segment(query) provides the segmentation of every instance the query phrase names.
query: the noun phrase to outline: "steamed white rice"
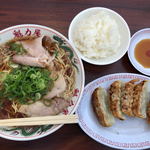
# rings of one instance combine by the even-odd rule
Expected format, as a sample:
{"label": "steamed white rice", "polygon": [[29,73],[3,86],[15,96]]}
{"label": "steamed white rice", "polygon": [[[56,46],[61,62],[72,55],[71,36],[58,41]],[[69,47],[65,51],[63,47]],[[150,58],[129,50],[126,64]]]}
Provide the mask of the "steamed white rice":
{"label": "steamed white rice", "polygon": [[117,53],[118,50],[120,45],[120,35],[117,23],[111,16],[104,11],[102,11],[91,15],[79,22],[79,24],[78,24],[74,34],[74,42],[77,49],[82,52],[85,57],[92,58],[97,58],[95,59],[101,58],[105,58],[114,54]]}

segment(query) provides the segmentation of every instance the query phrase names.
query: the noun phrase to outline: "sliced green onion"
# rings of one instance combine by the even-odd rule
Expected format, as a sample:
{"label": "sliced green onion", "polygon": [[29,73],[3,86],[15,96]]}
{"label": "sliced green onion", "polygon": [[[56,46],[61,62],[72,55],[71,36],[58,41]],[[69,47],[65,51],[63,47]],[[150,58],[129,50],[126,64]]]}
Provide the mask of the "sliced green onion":
{"label": "sliced green onion", "polygon": [[54,80],[50,77],[50,73],[48,70],[36,67],[25,66],[21,66],[18,68],[14,68],[6,77],[2,84],[2,89],[0,92],[0,98],[7,98],[10,100],[15,100],[19,102],[21,104],[27,104],[41,99],[43,95],[45,95],[49,89],[50,91],[54,85]]}

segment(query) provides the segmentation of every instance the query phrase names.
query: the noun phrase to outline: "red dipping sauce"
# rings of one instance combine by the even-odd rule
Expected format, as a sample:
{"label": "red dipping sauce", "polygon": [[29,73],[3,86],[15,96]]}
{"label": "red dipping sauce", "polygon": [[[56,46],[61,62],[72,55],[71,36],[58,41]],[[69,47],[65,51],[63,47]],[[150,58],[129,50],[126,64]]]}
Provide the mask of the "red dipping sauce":
{"label": "red dipping sauce", "polygon": [[146,39],[142,40],[136,45],[134,53],[136,60],[145,68],[150,68],[150,39]]}

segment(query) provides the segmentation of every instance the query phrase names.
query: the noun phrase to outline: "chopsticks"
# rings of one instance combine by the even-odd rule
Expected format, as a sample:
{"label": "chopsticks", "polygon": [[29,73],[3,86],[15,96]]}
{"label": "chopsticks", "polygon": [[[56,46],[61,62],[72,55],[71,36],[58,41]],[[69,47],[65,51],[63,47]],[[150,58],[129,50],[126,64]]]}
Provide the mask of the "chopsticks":
{"label": "chopsticks", "polygon": [[67,124],[78,123],[78,116],[76,115],[58,115],[56,116],[48,116],[36,117],[22,118],[8,119],[4,119],[0,120],[0,126],[29,126],[40,125],[55,124]]}

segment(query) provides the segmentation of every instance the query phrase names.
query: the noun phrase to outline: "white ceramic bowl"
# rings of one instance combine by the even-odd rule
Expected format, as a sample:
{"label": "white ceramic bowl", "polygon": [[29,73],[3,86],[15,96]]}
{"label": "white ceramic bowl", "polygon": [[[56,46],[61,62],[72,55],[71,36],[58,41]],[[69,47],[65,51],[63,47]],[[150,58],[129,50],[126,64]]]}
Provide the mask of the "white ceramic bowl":
{"label": "white ceramic bowl", "polygon": [[142,73],[146,75],[150,76],[150,68],[145,68],[135,59],[134,50],[138,42],[139,43],[141,40],[146,39],[150,39],[150,28],[146,28],[138,31],[132,36],[128,52],[128,56],[130,61],[135,68]]}
{"label": "white ceramic bowl", "polygon": [[[130,40],[131,37],[129,28],[126,22],[119,14],[112,10],[107,8],[99,7],[92,7],[94,8],[89,8],[80,12],[80,13],[75,16],[70,25],[69,28],[68,36],[71,43],[74,48],[80,57],[85,61],[92,64],[97,65],[105,65],[113,63],[117,61],[124,56],[124,55],[127,51],[129,46]],[[81,20],[88,17],[90,15],[96,12],[102,12],[100,11],[104,11],[108,13],[117,23],[119,28],[119,32],[121,36],[121,43],[119,49],[118,47],[118,51],[115,55],[102,59],[98,59],[88,58],[83,55],[76,47],[73,40],[73,37],[76,30],[76,27]]]}
{"label": "white ceramic bowl", "polygon": [[[11,27],[8,28],[1,31],[0,32],[0,44],[1,44],[14,38],[14,37],[18,37],[28,35],[32,35],[34,34],[38,36],[46,35],[51,37],[56,43],[59,37],[60,38],[64,41],[64,44],[62,45],[69,47],[73,53],[73,56],[71,60],[78,69],[76,72],[76,78],[74,94],[73,98],[71,99],[73,103],[72,102],[73,105],[68,107],[68,113],[66,114],[73,114],[75,111],[79,103],[84,87],[84,80],[85,82],[84,74],[84,70],[81,59],[79,58],[77,54],[72,47],[70,43],[63,35],[56,31],[48,27],[43,26],[39,25],[29,24],[25,24],[27,25],[19,25]],[[15,127],[10,128],[6,127],[1,127],[0,130],[0,137],[1,137],[12,140],[23,141],[32,140],[40,138],[50,134],[54,132],[60,128],[61,126],[62,128],[62,124],[58,125],[51,126],[53,125],[51,125],[39,126],[27,128],[22,128],[18,127],[14,128]],[[56,38],[53,37],[55,36]]]}

